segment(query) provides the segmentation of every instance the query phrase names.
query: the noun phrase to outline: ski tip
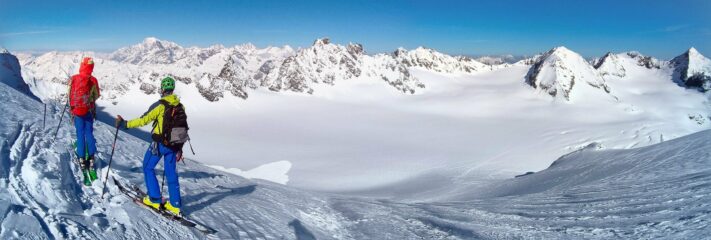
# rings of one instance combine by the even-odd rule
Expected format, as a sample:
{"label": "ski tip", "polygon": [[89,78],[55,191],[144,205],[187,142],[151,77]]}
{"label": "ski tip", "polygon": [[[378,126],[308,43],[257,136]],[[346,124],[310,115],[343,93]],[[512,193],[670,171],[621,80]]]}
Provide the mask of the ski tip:
{"label": "ski tip", "polygon": [[197,229],[201,232],[207,235],[215,235],[219,232],[213,229]]}

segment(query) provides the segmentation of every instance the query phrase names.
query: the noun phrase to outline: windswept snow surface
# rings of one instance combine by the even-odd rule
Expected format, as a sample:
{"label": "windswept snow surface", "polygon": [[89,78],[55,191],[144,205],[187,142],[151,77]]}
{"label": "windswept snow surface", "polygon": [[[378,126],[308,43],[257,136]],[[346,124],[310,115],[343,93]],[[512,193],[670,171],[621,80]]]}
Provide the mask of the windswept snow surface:
{"label": "windswept snow surface", "polygon": [[[406,204],[383,201],[360,202],[348,199],[335,200],[333,206],[345,213],[349,220],[371,218],[375,221],[361,221],[353,227],[363,231],[385,223],[411,230],[416,226],[426,227],[410,232],[409,238],[415,238],[417,230],[421,230],[440,239],[490,239],[708,239],[711,215],[711,152],[708,147],[711,143],[711,131],[704,131],[692,135],[646,147],[627,150],[598,150],[599,146],[593,145],[560,158],[544,171],[494,184],[477,192],[462,191],[459,200],[454,202],[418,204]],[[374,235],[355,235],[366,239]]]}
{"label": "windswept snow surface", "polygon": [[[651,238],[698,239],[708,236],[711,216],[711,131],[705,131],[647,147],[628,150],[599,150],[597,145],[560,157],[549,169],[522,177],[498,182],[477,192],[460,191],[454,201],[427,203],[401,203],[385,200],[318,194],[264,181],[252,181],[207,167],[194,160],[179,166],[184,209],[189,216],[216,229],[217,235],[208,236],[165,219],[133,203],[110,184],[105,199],[100,199],[102,180],[97,181],[92,187],[81,186],[78,167],[72,162],[68,148],[73,130],[69,124],[62,124],[56,141],[52,141],[53,128],[40,128],[42,104],[0,83],[0,103],[7,111],[0,116],[0,212],[0,239],[317,239],[517,239],[521,238],[570,239],[626,239]],[[140,186],[142,182],[141,156],[149,143],[121,133],[112,165],[111,176]],[[95,127],[98,144],[98,167],[104,176],[114,128],[98,122]],[[60,113],[59,106],[51,106],[49,121],[56,124]]]}

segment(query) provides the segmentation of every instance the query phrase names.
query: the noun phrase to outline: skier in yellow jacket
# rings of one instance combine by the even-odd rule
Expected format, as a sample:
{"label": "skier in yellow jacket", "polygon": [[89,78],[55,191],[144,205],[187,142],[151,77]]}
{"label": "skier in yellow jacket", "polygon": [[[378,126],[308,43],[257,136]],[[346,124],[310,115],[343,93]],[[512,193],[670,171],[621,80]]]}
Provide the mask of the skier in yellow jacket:
{"label": "skier in yellow jacket", "polygon": [[[178,98],[173,92],[175,88],[175,83],[174,79],[170,77],[166,77],[161,82],[161,95],[160,104],[157,105],[141,117],[126,122],[125,126],[119,126],[124,119],[119,115],[116,122],[118,127],[133,128],[144,126],[150,123],[153,123],[152,137],[153,141],[146,153],[143,162],[143,170],[148,196],[144,196],[143,203],[151,207],[159,209],[162,207],[174,214],[181,215],[181,200],[179,183],[176,168],[176,163],[182,159],[182,143],[174,144],[169,140],[170,136],[165,134],[168,129],[163,129],[167,126],[177,126],[175,124],[171,125],[166,125],[164,122],[168,114],[166,110],[171,111],[170,114],[175,115],[176,112],[182,112],[183,120],[187,131],[187,123],[185,118],[184,109]],[[161,193],[154,170],[161,158],[164,158],[165,176],[167,180],[170,199],[167,203],[163,203]],[[185,132],[185,137],[187,137],[187,132]]]}

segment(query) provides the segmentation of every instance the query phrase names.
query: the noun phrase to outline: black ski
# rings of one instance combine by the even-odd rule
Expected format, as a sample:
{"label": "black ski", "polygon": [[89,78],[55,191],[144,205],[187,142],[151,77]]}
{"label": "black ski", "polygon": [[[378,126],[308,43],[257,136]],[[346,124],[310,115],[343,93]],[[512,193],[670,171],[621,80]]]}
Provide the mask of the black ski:
{"label": "black ski", "polygon": [[136,186],[131,186],[131,189],[129,189],[124,186],[116,179],[112,177],[115,184],[123,194],[130,198],[135,203],[146,208],[151,210],[161,216],[178,222],[182,225],[194,228],[206,234],[213,234],[217,232],[217,231],[213,229],[195,221],[187,219],[183,216],[177,216],[167,211],[163,210],[156,209],[152,207],[145,205],[142,200],[142,196],[145,196],[145,193]]}

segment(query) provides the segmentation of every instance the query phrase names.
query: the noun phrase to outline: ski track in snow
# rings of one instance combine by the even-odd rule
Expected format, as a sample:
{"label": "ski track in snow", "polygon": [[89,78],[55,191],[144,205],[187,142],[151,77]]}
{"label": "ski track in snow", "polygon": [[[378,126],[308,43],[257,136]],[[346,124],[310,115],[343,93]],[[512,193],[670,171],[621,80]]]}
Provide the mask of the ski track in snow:
{"label": "ski track in snow", "polygon": [[[534,174],[498,182],[488,188],[460,189],[459,199],[446,202],[405,203],[386,200],[314,193],[264,181],[250,180],[213,169],[193,160],[178,166],[185,210],[191,218],[218,230],[216,236],[208,236],[161,217],[133,203],[109,183],[105,199],[100,199],[113,134],[112,127],[101,123],[95,125],[101,179],[91,187],[81,186],[79,170],[68,152],[73,130],[66,115],[56,142],[51,139],[62,109],[51,105],[46,128],[41,127],[41,104],[5,86],[0,84],[0,101],[8,111],[0,116],[0,165],[2,178],[0,192],[0,238],[5,239],[354,239],[502,239],[531,238],[559,239],[590,238],[604,239],[675,238],[695,239],[707,236],[711,210],[711,132],[706,131],[642,148],[626,150],[597,150],[591,147],[563,156],[548,169]],[[143,187],[142,156],[148,144],[127,134],[120,134],[111,173],[115,178]]]}

